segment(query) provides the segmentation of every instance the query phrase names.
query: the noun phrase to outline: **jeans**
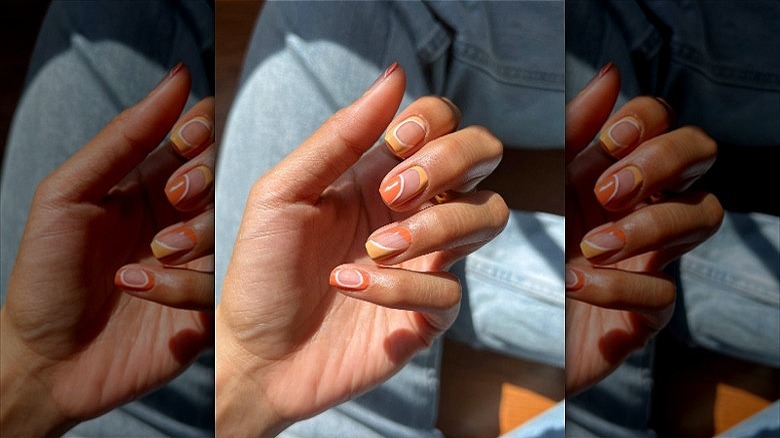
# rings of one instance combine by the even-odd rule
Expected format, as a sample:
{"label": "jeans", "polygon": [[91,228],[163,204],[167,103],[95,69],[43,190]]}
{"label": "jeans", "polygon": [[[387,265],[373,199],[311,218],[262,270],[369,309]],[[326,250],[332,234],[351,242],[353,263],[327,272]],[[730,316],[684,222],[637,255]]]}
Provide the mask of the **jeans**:
{"label": "jeans", "polygon": [[[9,278],[34,191],[40,180],[80,148],[119,112],[144,97],[176,62],[182,61],[191,69],[192,89],[187,105],[191,106],[200,99],[213,93],[212,73],[213,55],[213,12],[207,1],[183,2],[69,2],[52,2],[41,30],[31,62],[24,92],[17,108],[7,144],[0,188],[0,236],[2,240],[0,282],[4,301]],[[213,436],[213,352],[205,354],[184,373],[165,387],[147,396],[73,428],[65,435],[102,437],[113,436]]]}
{"label": "jeans", "polygon": [[[398,61],[407,73],[407,87],[402,107],[429,93],[448,97],[463,110],[463,125],[484,124],[507,145],[542,148],[563,146],[563,6],[561,2],[502,3],[456,2],[402,2],[300,3],[270,2],[265,5],[248,50],[239,89],[229,115],[217,170],[216,265],[217,285],[221,283],[252,182],[292,150],[334,112],[357,98],[392,61]],[[563,367],[563,218],[547,214],[513,211],[508,227],[498,238],[457,265],[453,270],[461,276],[464,292],[462,311],[449,334],[478,348],[489,348],[510,355]],[[373,391],[289,428],[282,436],[437,437],[436,423],[441,345],[440,341],[417,355],[398,374]],[[562,411],[560,407],[541,420],[551,423],[547,428],[537,426],[540,435],[553,431],[562,436]]]}
{"label": "jeans", "polygon": [[[742,169],[722,162],[730,172],[722,172],[720,188],[739,187],[737,198],[751,196],[773,196],[759,189],[772,179],[756,170],[762,160],[777,156],[780,137],[780,58],[765,55],[780,51],[780,36],[771,30],[780,18],[780,4],[773,2],[707,2],[679,0],[662,2],[583,1],[567,3],[567,93],[572,97],[603,64],[612,60],[621,71],[620,105],[635,95],[648,94],[663,97],[675,108],[677,125],[699,125],[720,144],[721,154],[732,150],[747,163]],[[780,221],[777,216],[742,210],[728,211],[720,230],[703,244],[683,256],[679,262],[677,311],[667,330],[692,345],[776,368],[780,367]],[[654,436],[646,426],[650,415],[652,344],[598,385],[567,403],[567,432],[575,436]],[[780,433],[778,417],[764,416],[764,429]],[[717,196],[736,204],[729,194],[715,191]]]}

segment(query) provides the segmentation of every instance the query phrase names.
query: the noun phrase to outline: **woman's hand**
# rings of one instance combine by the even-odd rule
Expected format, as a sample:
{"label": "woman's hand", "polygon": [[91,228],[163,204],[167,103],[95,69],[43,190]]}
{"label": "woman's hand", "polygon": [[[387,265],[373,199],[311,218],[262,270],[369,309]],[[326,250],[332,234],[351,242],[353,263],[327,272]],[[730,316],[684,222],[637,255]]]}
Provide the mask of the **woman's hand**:
{"label": "woman's hand", "polygon": [[[429,346],[453,321],[459,308],[460,288],[457,278],[445,271],[453,262],[491,240],[504,226],[509,213],[501,197],[491,192],[468,193],[498,165],[503,146],[484,129],[471,127],[456,131],[460,112],[448,101],[434,97],[421,98],[403,111],[387,129],[387,147],[370,148],[390,122],[400,102],[406,81],[402,69],[394,65],[359,99],[333,116],[295,151],[256,182],[250,194],[217,311],[217,420],[221,434],[265,435],[367,391],[396,373],[416,352]],[[444,203],[430,202],[438,194],[450,191]],[[408,159],[401,163],[391,152]]]}
{"label": "woman's hand", "polygon": [[[177,65],[147,97],[119,115],[75,155],[49,175],[37,189],[10,282],[6,302],[1,314],[2,340],[2,436],[57,434],[81,420],[91,418],[160,386],[181,372],[211,341],[211,313],[178,309],[135,297],[174,302],[185,307],[194,302],[213,303],[213,274],[179,267],[162,266],[154,257],[150,244],[159,230],[180,221],[191,229],[195,242],[191,247],[163,254],[165,264],[189,263],[210,253],[213,246],[213,223],[209,223],[213,194],[208,177],[198,192],[191,184],[189,195],[178,197],[165,183],[199,165],[211,172],[214,155],[207,149],[212,142],[213,99],[204,100],[177,122],[189,92],[190,78],[187,69]],[[189,164],[167,144],[155,150],[171,127],[184,157],[195,157]],[[190,121],[198,117],[205,129],[179,130]],[[157,234],[156,243],[169,241]],[[189,143],[177,138],[183,132]],[[174,209],[169,200],[179,201]]]}
{"label": "woman's hand", "polygon": [[[671,111],[663,101],[648,97],[636,97],[609,117],[618,95],[620,78],[617,70],[609,65],[567,106],[566,123],[567,160],[566,321],[566,371],[568,392],[573,393],[593,384],[614,370],[631,352],[644,346],[671,318],[675,300],[674,281],[662,271],[664,267],[705,240],[718,229],[724,212],[713,194],[687,191],[688,187],[708,170],[715,160],[717,146],[705,133],[695,127],[684,127],[668,132],[671,121]],[[597,141],[589,143],[600,129],[601,133]]]}

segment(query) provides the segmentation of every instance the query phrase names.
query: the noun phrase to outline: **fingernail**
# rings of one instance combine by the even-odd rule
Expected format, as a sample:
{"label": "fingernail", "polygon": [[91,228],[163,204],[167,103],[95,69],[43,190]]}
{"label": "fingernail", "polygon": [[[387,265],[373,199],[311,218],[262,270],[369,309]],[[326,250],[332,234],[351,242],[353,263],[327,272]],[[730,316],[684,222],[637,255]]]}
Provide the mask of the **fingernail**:
{"label": "fingernail", "polygon": [[366,289],[369,285],[369,275],[365,272],[356,268],[338,268],[331,273],[329,283],[330,285],[337,288],[350,291],[358,291]]}
{"label": "fingernail", "polygon": [[182,126],[170,136],[170,141],[179,154],[185,156],[209,142],[211,138],[212,125],[208,119],[202,116],[197,116],[190,120]]}
{"label": "fingernail", "polygon": [[200,165],[180,175],[168,183],[165,189],[166,195],[170,203],[174,206],[185,205],[195,200],[207,190],[213,181],[213,175],[210,169],[204,165]]}
{"label": "fingernail", "polygon": [[585,86],[577,95],[581,95],[591,88],[591,86],[595,84],[611,70],[614,68],[614,64],[611,62],[606,63],[600,70]]}
{"label": "fingernail", "polygon": [[565,274],[565,285],[566,291],[576,291],[582,288],[584,284],[584,278],[583,274],[579,271],[571,268],[567,268]]}
{"label": "fingernail", "polygon": [[611,255],[617,252],[623,248],[626,240],[625,235],[621,229],[615,226],[609,226],[594,233],[590,233],[584,237],[580,244],[581,252],[587,259],[591,259],[595,257]]}
{"label": "fingernail", "polygon": [[390,179],[384,187],[380,191],[381,196],[387,205],[391,206],[400,205],[408,201],[416,195],[422,192],[427,187],[428,181],[428,177],[423,167],[415,166],[404,171],[398,175]]}
{"label": "fingernail", "polygon": [[600,185],[596,187],[594,191],[597,198],[602,205],[606,205],[624,199],[638,188],[643,181],[643,177],[641,171],[636,167],[632,165],[624,168],[614,174],[606,180]]}
{"label": "fingernail", "polygon": [[393,227],[370,236],[365,245],[368,254],[373,260],[384,259],[397,255],[407,250],[411,244],[412,238],[409,230],[403,227]]}
{"label": "fingernail", "polygon": [[364,95],[376,88],[380,84],[391,75],[396,71],[399,65],[397,62],[394,62],[387,67],[385,71],[381,74],[366,91]]}
{"label": "fingernail", "polygon": [[154,275],[150,272],[140,268],[123,268],[115,274],[114,284],[119,287],[132,290],[141,291],[146,291],[152,288],[155,284]]}
{"label": "fingernail", "polygon": [[411,151],[415,149],[424,139],[427,133],[425,121],[417,116],[411,116],[400,123],[385,135],[385,141],[387,145],[396,156],[403,158],[407,157]]}
{"label": "fingernail", "polygon": [[196,245],[197,241],[197,237],[193,229],[182,224],[177,224],[163,230],[155,236],[151,244],[151,248],[154,255],[157,259],[169,258],[183,254],[193,249]]}
{"label": "fingernail", "polygon": [[615,123],[600,135],[599,139],[602,146],[607,153],[611,154],[615,154],[634,145],[639,139],[641,135],[641,128],[637,119],[631,116],[626,116]]}
{"label": "fingernail", "polygon": [[152,91],[153,92],[161,88],[181,71],[183,67],[183,62],[179,62],[172,67],[154,88]]}

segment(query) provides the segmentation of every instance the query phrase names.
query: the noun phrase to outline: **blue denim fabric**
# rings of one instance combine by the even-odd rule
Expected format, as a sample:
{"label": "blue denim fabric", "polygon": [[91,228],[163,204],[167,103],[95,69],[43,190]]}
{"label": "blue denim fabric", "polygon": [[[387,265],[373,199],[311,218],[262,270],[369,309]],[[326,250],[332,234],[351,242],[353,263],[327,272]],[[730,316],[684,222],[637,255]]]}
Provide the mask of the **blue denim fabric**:
{"label": "blue denim fabric", "polygon": [[[68,2],[52,2],[38,38],[28,74],[26,86],[17,108],[6,148],[0,193],[0,285],[4,302],[7,285],[34,191],[41,179],[79,149],[119,112],[144,97],[176,62],[183,61],[191,68],[193,88],[187,106],[212,93],[209,65],[204,65],[204,54],[213,53],[213,12],[207,1],[183,2]],[[65,435],[98,437],[121,436],[183,436],[201,437],[213,435],[213,353],[206,353],[183,374],[164,388],[95,419],[78,425]]]}
{"label": "blue denim fabric", "polygon": [[[780,17],[780,3],[763,1],[733,2],[675,1],[605,2],[583,1],[567,3],[567,96],[572,97],[603,64],[611,60],[620,68],[622,83],[619,105],[636,95],[647,94],[664,97],[675,109],[678,125],[699,125],[720,144],[777,148],[780,144],[780,59],[767,54],[780,52],[780,38],[774,30]],[[727,355],[776,367],[780,366],[780,221],[776,216],[727,212],[722,228],[709,240],[681,258],[678,282],[678,310],[668,329],[691,343]],[[630,363],[591,390],[599,397],[584,395],[569,403],[570,420],[581,423],[566,428],[573,431],[589,430],[572,436],[639,436],[652,431],[640,431],[642,426],[626,419],[648,419],[651,383]]]}
{"label": "blue denim fabric", "polygon": [[[479,123],[489,127],[506,145],[549,148],[563,145],[563,8],[560,2],[503,3],[497,2],[414,2],[300,3],[270,2],[265,5],[248,50],[240,87],[229,116],[217,170],[217,285],[223,277],[248,193],[253,181],[292,150],[334,112],[358,97],[391,62],[397,60],[407,72],[407,88],[402,107],[423,95],[435,93],[451,98],[463,111],[463,125]],[[563,219],[556,216],[514,211],[507,230],[488,246],[469,257],[457,267],[464,285],[464,307],[451,333],[474,346],[563,366]],[[282,436],[440,437],[436,428],[440,343],[417,355],[410,364],[383,385],[357,399],[290,427]]]}

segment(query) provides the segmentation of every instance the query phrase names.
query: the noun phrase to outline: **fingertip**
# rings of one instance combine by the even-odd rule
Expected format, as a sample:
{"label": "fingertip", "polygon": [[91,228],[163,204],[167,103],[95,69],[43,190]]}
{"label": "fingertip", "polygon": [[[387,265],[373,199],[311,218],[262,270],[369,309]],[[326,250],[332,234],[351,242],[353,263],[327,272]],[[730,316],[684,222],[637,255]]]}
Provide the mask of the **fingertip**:
{"label": "fingertip", "polygon": [[119,269],[115,275],[114,282],[115,286],[119,287],[131,292],[146,292],[152,289],[155,285],[155,274],[149,270],[133,265],[129,265]]}
{"label": "fingertip", "polygon": [[363,269],[350,265],[343,265],[336,268],[330,273],[329,284],[333,287],[346,292],[357,292],[365,290],[371,283],[371,276],[369,272]]}

